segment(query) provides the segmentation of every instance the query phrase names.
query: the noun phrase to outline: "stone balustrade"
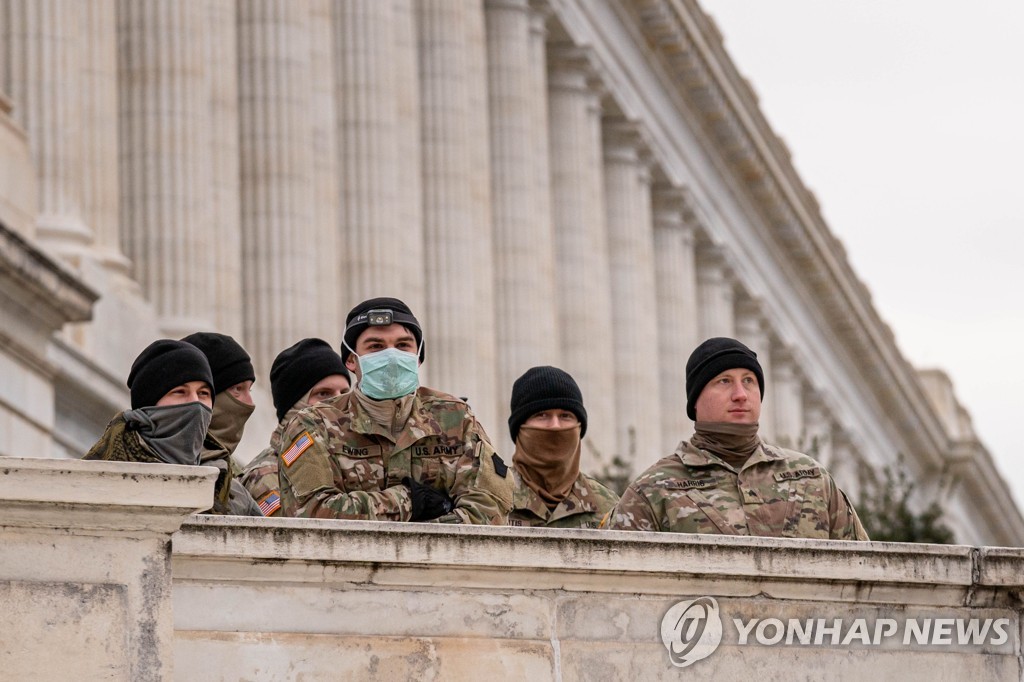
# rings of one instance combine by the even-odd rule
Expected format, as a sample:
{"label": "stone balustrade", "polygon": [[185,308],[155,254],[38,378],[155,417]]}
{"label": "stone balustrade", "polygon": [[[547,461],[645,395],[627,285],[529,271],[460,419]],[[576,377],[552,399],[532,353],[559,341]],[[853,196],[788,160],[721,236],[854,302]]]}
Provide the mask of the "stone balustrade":
{"label": "stone balustrade", "polygon": [[[354,679],[675,679],[685,674],[731,680],[756,674],[758,679],[1021,679],[1021,589],[1024,584],[1024,549],[585,531],[194,516],[170,535],[189,511],[202,507],[212,492],[212,470],[168,466],[5,459],[0,467],[0,606],[8,616],[7,636],[0,638],[0,666],[15,679],[161,679],[204,680]],[[708,608],[699,613],[675,605],[701,597]],[[676,644],[677,662],[689,662],[687,671],[674,667],[664,640]],[[692,625],[704,634],[685,652]]]}

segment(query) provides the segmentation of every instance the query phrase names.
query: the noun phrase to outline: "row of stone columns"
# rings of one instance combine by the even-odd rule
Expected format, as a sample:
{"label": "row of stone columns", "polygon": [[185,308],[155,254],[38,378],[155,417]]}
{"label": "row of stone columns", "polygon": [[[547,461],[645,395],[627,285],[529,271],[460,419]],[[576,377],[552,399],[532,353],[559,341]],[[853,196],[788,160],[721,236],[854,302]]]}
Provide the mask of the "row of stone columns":
{"label": "row of stone columns", "polygon": [[796,441],[816,421],[803,410],[803,380],[785,357],[757,301],[743,295],[722,247],[712,244],[691,195],[656,178],[643,126],[612,112],[594,52],[547,36],[548,5],[539,0],[309,0],[202,0],[168,3],[151,0],[2,0],[4,89],[16,103],[16,117],[29,131],[40,176],[40,238],[61,253],[98,252],[109,266],[132,271],[159,315],[160,333],[177,336],[209,327],[240,336],[264,376],[275,354],[302,336],[318,335],[336,343],[349,306],[370,295],[396,295],[409,301],[427,329],[425,383],[468,398],[503,450],[511,449],[503,422],[513,379],[533,364],[559,364],[575,376],[583,389],[590,418],[586,454],[591,464],[619,455],[641,467],[666,454],[693,428],[685,414],[685,361],[691,349],[706,336],[737,335],[757,351],[771,382],[763,430]]}

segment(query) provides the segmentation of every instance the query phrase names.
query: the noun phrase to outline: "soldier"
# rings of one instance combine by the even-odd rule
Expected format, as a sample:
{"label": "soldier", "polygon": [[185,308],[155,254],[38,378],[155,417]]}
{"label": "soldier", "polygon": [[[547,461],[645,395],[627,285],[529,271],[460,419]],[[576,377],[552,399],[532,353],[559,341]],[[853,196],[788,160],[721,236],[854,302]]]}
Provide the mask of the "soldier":
{"label": "soldier", "polygon": [[245,425],[255,408],[251,393],[255,372],[249,355],[231,336],[210,332],[197,332],[181,339],[196,347],[205,355],[211,368],[215,394],[212,417],[200,456],[200,464],[217,467],[220,471],[215,488],[214,514],[262,516],[260,509],[247,490],[234,478],[242,469],[232,460],[232,455],[242,438]]}
{"label": "soldier", "polygon": [[239,479],[256,501],[265,516],[280,516],[281,501],[278,474],[278,457],[285,445],[282,441],[284,429],[301,409],[336,396],[351,389],[347,370],[341,357],[327,342],[317,338],[306,338],[277,354],[270,372],[271,391],[279,422],[271,437],[269,446],[245,467]]}
{"label": "soldier", "polygon": [[349,353],[345,364],[358,380],[352,391],[302,410],[286,427],[283,441],[289,445],[279,458],[282,509],[284,516],[487,524],[505,525],[512,500],[511,476],[467,404],[456,397],[419,386],[418,368],[424,357],[424,341],[420,324],[402,300],[378,297],[360,303],[347,314],[343,345]]}
{"label": "soldier", "polygon": [[686,367],[687,415],[695,421],[695,436],[680,443],[675,453],[655,463],[629,486],[604,523],[611,529],[860,540],[869,539],[850,501],[820,464],[807,455],[764,443],[758,436],[758,422],[764,390],[764,375],[755,353],[737,340],[719,337],[706,340],[692,352]]}
{"label": "soldier", "polygon": [[509,430],[516,447],[513,456],[514,502],[508,523],[514,526],[539,526],[557,528],[597,528],[605,514],[615,506],[618,496],[598,481],[580,471],[581,441],[586,432],[587,415],[579,387],[569,374],[554,366],[533,367],[516,380],[513,386],[510,404]]}
{"label": "soldier", "polygon": [[112,419],[98,442],[89,451],[83,459],[197,465],[201,448],[211,419],[214,398],[212,373],[206,357],[193,345],[180,341],[163,339],[154,342],[141,352],[132,365],[127,382],[130,392],[132,409],[119,413]]}

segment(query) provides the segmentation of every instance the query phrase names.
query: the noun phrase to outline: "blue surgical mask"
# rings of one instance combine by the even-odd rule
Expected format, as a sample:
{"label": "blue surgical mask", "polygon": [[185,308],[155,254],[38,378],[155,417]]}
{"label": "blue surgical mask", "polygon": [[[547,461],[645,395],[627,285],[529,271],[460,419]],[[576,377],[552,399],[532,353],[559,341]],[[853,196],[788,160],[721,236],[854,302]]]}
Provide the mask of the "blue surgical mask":
{"label": "blue surgical mask", "polygon": [[361,372],[359,386],[363,394],[375,400],[381,400],[398,398],[414,392],[419,385],[418,368],[419,355],[392,348],[357,357]]}

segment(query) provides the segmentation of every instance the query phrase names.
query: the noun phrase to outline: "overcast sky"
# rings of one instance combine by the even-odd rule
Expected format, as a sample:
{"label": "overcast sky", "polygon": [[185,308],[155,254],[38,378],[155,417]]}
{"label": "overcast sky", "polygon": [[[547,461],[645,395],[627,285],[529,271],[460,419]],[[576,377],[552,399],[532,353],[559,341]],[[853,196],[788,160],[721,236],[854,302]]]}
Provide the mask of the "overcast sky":
{"label": "overcast sky", "polygon": [[853,267],[872,292],[876,308],[893,329],[902,352],[917,367],[942,367],[953,379],[960,402],[970,411],[977,433],[993,455],[1020,504],[1024,503],[1024,449],[1016,443],[1024,404],[1024,58],[1024,0],[981,0],[972,3],[947,0],[698,0],[719,26],[737,68],[753,83],[765,115],[792,152],[798,172],[820,202],[825,220],[845,245]]}

